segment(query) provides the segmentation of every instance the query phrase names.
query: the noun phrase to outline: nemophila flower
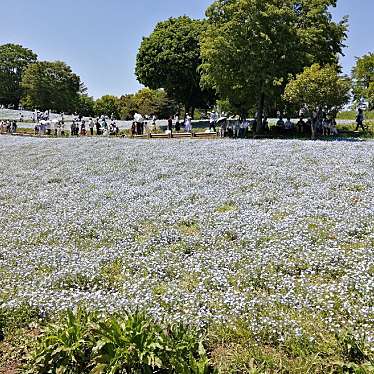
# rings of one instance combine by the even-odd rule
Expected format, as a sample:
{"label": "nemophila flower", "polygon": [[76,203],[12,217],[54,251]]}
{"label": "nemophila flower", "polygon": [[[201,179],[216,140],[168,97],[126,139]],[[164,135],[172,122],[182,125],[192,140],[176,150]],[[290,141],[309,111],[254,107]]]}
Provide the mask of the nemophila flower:
{"label": "nemophila flower", "polygon": [[25,139],[2,137],[0,141],[0,293],[1,307],[13,308],[25,302],[51,314],[83,303],[89,308],[111,313],[117,311],[143,309],[158,319],[195,324],[203,328],[213,321],[227,323],[238,318],[244,319],[257,340],[285,341],[289,336],[316,338],[302,326],[304,320],[320,319],[334,333],[350,326],[356,337],[362,337],[374,348],[374,205],[374,143],[335,143],[291,141],[162,141],[158,142],[96,139]]}

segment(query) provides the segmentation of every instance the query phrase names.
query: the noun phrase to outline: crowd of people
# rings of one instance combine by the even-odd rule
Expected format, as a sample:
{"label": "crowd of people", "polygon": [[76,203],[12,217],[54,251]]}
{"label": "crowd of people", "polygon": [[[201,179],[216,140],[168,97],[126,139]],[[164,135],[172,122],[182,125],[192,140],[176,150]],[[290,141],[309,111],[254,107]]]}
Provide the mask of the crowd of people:
{"label": "crowd of people", "polygon": [[17,121],[13,120],[4,120],[0,122],[0,133],[10,133],[8,134],[16,133],[17,129]]}
{"label": "crowd of people", "polygon": [[[148,131],[152,132],[157,130],[156,116],[153,115],[151,121],[151,125],[148,124],[149,118],[147,117],[143,118],[143,116],[137,113],[136,113],[134,117],[134,121],[132,122],[131,131],[131,136],[140,135],[144,135]],[[183,131],[187,133],[192,133],[192,116],[187,112],[182,120],[178,115],[168,117],[166,133],[171,133],[174,131],[178,132]]]}
{"label": "crowd of people", "polygon": [[71,130],[70,132],[72,136],[84,136],[88,135],[93,136],[95,135],[100,136],[119,135],[119,128],[116,122],[113,117],[109,121],[109,118],[103,115],[94,119],[90,117],[87,122],[81,118],[75,118],[71,124]]}
{"label": "crowd of people", "polygon": [[311,135],[313,131],[318,136],[323,136],[338,135],[337,124],[335,119],[324,116],[321,118],[314,121],[311,119],[306,119],[301,115],[297,123],[291,121],[290,117],[287,117],[285,121],[281,115],[277,122],[275,131],[282,135],[287,135],[295,132],[301,135],[307,136]]}
{"label": "crowd of people", "polygon": [[[107,116],[103,116],[86,120],[81,116],[74,116],[73,120],[70,125],[70,136],[86,136],[101,135],[105,136],[112,135],[118,135],[119,131],[119,127],[113,117],[110,120]],[[49,119],[49,116],[43,115],[43,117],[38,117],[34,129],[35,135],[42,135],[65,136],[67,132],[65,126],[64,115],[62,114],[60,119]]]}
{"label": "crowd of people", "polygon": [[[293,122],[290,117],[285,117],[278,112],[278,121],[270,128],[268,118],[264,117],[262,127],[265,132],[275,135],[291,136],[297,134],[301,136],[323,136],[338,135],[336,119],[324,113],[313,113],[310,118],[305,118],[301,112],[298,121]],[[252,120],[239,118],[239,116],[227,117],[223,112],[220,117],[217,111],[208,112],[209,128],[205,131],[215,133],[222,138],[247,138],[251,133],[256,131],[257,119]],[[81,116],[75,115],[70,125],[70,136],[77,136],[114,136],[119,134],[119,128],[113,115],[109,117],[104,115],[94,118],[85,119]],[[56,119],[50,119],[50,111],[41,112],[34,111],[32,119],[35,123],[34,131],[35,135],[66,136],[69,132],[65,127],[64,112]],[[157,130],[157,120],[155,114],[151,117],[135,113],[130,132],[132,136],[141,135],[147,132],[153,132]],[[187,112],[182,119],[177,115],[168,117],[166,133],[181,132],[192,133],[192,116]],[[13,134],[17,131],[17,120],[2,120],[0,124],[0,132]],[[356,131],[362,129],[365,133],[364,116],[363,109],[359,109],[356,119]],[[22,113],[19,120],[23,121]]]}

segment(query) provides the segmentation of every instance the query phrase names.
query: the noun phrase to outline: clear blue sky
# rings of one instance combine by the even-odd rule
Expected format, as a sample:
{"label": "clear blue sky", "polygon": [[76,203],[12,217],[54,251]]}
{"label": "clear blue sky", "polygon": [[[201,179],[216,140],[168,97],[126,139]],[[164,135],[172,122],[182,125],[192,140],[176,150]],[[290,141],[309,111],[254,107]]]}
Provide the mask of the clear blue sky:
{"label": "clear blue sky", "polygon": [[[69,64],[85,83],[91,96],[98,97],[105,94],[119,95],[136,91],[140,86],[136,80],[134,72],[136,54],[142,38],[150,34],[157,22],[172,16],[187,15],[194,18],[203,18],[206,7],[214,0],[12,0],[1,0],[0,43],[18,43],[35,51],[41,60],[62,60]],[[338,0],[338,8],[334,10],[334,17],[350,16],[350,33],[345,52],[346,56],[342,60],[344,71],[348,73],[355,61],[355,57],[374,50],[374,0]]]}

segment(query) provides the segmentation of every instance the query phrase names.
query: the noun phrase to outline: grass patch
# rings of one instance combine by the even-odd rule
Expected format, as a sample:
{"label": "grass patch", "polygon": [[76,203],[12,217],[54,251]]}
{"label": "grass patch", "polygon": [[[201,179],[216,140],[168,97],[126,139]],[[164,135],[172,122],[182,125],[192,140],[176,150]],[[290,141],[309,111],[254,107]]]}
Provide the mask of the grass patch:
{"label": "grass patch", "polygon": [[[217,370],[222,373],[287,373],[293,374],[310,373],[370,373],[374,369],[372,353],[365,347],[364,343],[356,339],[348,332],[337,335],[328,331],[319,318],[313,318],[302,313],[295,315],[295,320],[300,326],[294,334],[282,339],[274,339],[271,331],[262,331],[260,337],[252,333],[248,323],[242,320],[237,321],[232,324],[226,324],[214,325],[210,327],[208,337],[212,363]],[[305,336],[313,336],[316,330],[325,332],[311,339]]]}
{"label": "grass patch", "polygon": [[233,202],[227,202],[225,203],[216,209],[216,212],[222,214],[230,212],[235,211],[238,209],[237,205]]}
{"label": "grass patch", "polygon": [[[342,120],[350,120],[355,121],[357,116],[357,112],[355,111],[345,111],[341,112],[337,115],[337,119]],[[366,120],[374,120],[374,111],[365,111],[364,115]]]}
{"label": "grass patch", "polygon": [[182,221],[177,225],[178,229],[181,233],[182,234],[188,236],[197,236],[200,232],[200,228],[197,222],[193,221]]}

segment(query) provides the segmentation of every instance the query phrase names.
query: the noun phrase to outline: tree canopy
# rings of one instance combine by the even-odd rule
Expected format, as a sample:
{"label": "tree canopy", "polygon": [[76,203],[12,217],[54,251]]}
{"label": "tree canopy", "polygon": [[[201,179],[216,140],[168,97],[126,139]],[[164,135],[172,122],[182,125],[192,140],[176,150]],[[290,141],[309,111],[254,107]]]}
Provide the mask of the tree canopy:
{"label": "tree canopy", "polygon": [[120,102],[118,98],[118,97],[111,95],[105,95],[95,101],[94,110],[96,115],[98,116],[103,115],[107,115],[111,116],[112,114],[115,118],[119,118],[120,114]]}
{"label": "tree canopy", "polygon": [[177,102],[183,104],[188,112],[194,108],[199,107],[205,108],[213,100],[212,92],[208,90],[202,90],[200,86],[201,75],[199,69],[201,64],[200,49],[200,37],[206,26],[204,21],[198,20],[193,20],[185,16],[177,18],[171,18],[163,22],[158,23],[150,36],[143,39],[137,56],[136,69],[136,75],[139,82],[152,89],[157,89],[161,88],[165,89],[169,96]]}
{"label": "tree canopy", "polygon": [[204,84],[214,88],[222,98],[228,98],[232,104],[243,111],[255,107],[257,111],[257,132],[261,132],[264,106],[275,98],[279,98],[290,76],[295,75],[314,63],[336,63],[338,54],[342,52],[343,42],[346,37],[347,20],[345,19],[338,23],[333,22],[328,7],[336,5],[336,0],[218,0],[207,10],[208,26],[201,40],[203,80]]}
{"label": "tree canopy", "polygon": [[87,94],[80,94],[79,97],[78,103],[76,111],[83,116],[91,117],[95,115],[94,106],[95,108],[95,101],[92,97],[87,95]]}
{"label": "tree canopy", "polygon": [[356,64],[352,72],[353,86],[354,100],[359,104],[362,99],[368,102],[369,107],[370,111],[374,109],[374,53],[370,53],[357,59]]}
{"label": "tree canopy", "polygon": [[37,108],[43,110],[47,110],[51,109],[58,112],[74,112],[77,108],[82,87],[79,76],[73,73],[70,67],[63,62],[59,61],[54,62],[40,61],[27,67],[22,77],[21,87],[24,89],[24,95],[22,99],[22,103],[25,107],[30,109]]}
{"label": "tree canopy", "polygon": [[121,114],[121,118],[129,120],[134,118],[134,113],[139,113],[143,115],[154,115],[159,118],[166,118],[177,113],[178,111],[178,107],[174,100],[170,99],[166,92],[162,89],[158,90],[152,90],[148,88],[144,88],[134,94],[122,96],[120,99]]}
{"label": "tree canopy", "polygon": [[297,105],[299,109],[306,108],[310,113],[314,111],[317,112],[322,110],[334,118],[338,112],[350,99],[351,82],[347,77],[343,77],[338,74],[337,66],[331,65],[322,66],[315,64],[310,67],[305,68],[304,73],[298,74],[296,78],[291,80],[286,87],[284,97],[287,102]]}
{"label": "tree canopy", "polygon": [[38,56],[30,50],[19,45],[11,44],[0,45],[0,104],[6,104],[4,105],[12,104],[18,107],[22,94],[22,90],[20,85],[23,73],[30,64],[36,62]]}

